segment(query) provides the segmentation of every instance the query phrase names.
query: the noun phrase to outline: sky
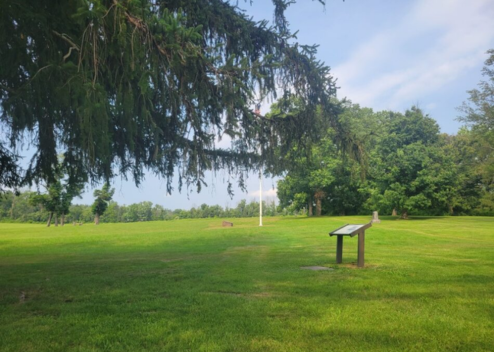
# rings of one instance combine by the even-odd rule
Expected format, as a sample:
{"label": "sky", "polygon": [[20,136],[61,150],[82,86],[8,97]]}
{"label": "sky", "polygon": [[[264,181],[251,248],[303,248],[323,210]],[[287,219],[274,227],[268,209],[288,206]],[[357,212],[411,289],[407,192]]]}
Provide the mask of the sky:
{"label": "sky", "polygon": [[[487,50],[494,47],[494,0],[326,0],[325,7],[317,1],[300,0],[287,9],[287,18],[293,31],[298,30],[298,41],[302,44],[318,44],[318,58],[331,68],[332,75],[337,81],[339,98],[349,98],[352,102],[378,110],[404,111],[415,104],[437,121],[443,133],[455,134],[461,125],[456,119],[460,115],[456,108],[469,98],[467,91],[474,88],[482,78],[481,73]],[[116,179],[113,185],[116,189],[114,200],[121,204],[129,204],[144,201],[150,201],[170,209],[187,209],[205,204],[235,207],[241,199],[254,200],[259,194],[259,176],[252,174],[247,183],[247,194],[236,188],[233,199],[227,195],[224,173],[208,174],[208,187],[197,194],[194,189],[179,192],[175,182],[175,191],[170,195],[166,193],[165,182],[150,174],[138,189],[132,182]],[[239,1],[239,5],[256,20],[273,20],[272,4],[268,0]],[[263,183],[263,199],[276,200],[276,179],[264,178]],[[88,188],[81,199],[76,199],[73,203],[90,204],[93,200],[92,189]],[[269,108],[269,101],[262,104],[262,113]]]}

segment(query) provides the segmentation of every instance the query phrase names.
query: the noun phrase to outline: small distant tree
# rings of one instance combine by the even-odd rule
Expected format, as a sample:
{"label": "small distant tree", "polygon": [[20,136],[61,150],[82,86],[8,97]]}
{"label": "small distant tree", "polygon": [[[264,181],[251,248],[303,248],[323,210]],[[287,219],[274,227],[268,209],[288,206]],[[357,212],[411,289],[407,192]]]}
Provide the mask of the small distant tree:
{"label": "small distant tree", "polygon": [[93,194],[96,198],[92,206],[92,212],[94,215],[94,219],[95,225],[99,225],[100,217],[107,209],[108,205],[111,200],[115,190],[110,188],[109,183],[105,183],[101,190],[95,190]]}
{"label": "small distant tree", "polygon": [[66,183],[62,188],[60,194],[57,210],[57,212],[60,216],[60,222],[63,227],[65,223],[65,216],[70,212],[70,208],[72,203],[72,201],[75,197],[79,197],[82,192],[83,188],[83,182],[75,182],[73,183]]}
{"label": "small distant tree", "polygon": [[54,214],[55,216],[55,226],[58,226],[57,213],[59,209],[60,205],[60,200],[62,192],[62,185],[60,181],[57,181],[47,187],[47,194],[34,194],[30,199],[31,205],[38,205],[42,206],[45,210],[49,212],[49,216],[47,222],[47,227],[50,227]]}
{"label": "small distant tree", "polygon": [[[54,180],[50,181],[47,179],[38,183],[46,189],[47,193],[43,194],[33,194],[30,198],[31,205],[39,205],[49,212],[49,217],[46,225],[49,227],[55,215],[55,226],[57,226],[60,218],[60,223],[63,227],[65,220],[65,216],[69,213],[72,201],[75,197],[79,197],[83,190],[84,186],[84,180],[80,178],[76,178],[70,179],[69,172],[62,164],[57,166]],[[63,163],[64,158],[60,155],[60,159]]]}

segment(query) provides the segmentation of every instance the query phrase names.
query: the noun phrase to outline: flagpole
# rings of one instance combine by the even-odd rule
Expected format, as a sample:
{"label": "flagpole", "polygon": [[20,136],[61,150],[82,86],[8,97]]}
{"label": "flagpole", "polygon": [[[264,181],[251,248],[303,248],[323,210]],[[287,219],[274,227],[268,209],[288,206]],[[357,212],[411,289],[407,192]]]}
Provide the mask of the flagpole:
{"label": "flagpole", "polygon": [[[260,205],[259,210],[259,226],[261,227],[263,226],[262,221],[262,161],[260,164],[259,174],[260,186],[259,200],[260,198],[259,205]],[[256,115],[260,115],[260,109],[261,105],[260,102],[256,104],[254,112]],[[262,148],[260,144],[259,146],[259,154],[260,156],[262,152]]]}
{"label": "flagpole", "polygon": [[262,168],[261,166],[260,173],[260,209],[259,220],[260,218],[259,226],[261,227],[263,226],[262,221]]}

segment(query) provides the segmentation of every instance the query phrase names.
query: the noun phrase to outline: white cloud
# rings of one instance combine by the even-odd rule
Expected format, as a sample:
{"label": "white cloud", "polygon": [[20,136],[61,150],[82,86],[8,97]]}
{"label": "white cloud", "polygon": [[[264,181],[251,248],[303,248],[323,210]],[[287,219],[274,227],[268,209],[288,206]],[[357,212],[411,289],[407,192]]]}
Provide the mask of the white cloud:
{"label": "white cloud", "polygon": [[[271,188],[267,190],[263,190],[262,194],[263,198],[263,200],[266,200],[268,198],[278,197],[277,196],[277,189],[275,188]],[[253,197],[259,198],[260,192],[258,189],[257,191],[249,192],[248,196]]]}
{"label": "white cloud", "polygon": [[355,102],[378,109],[387,108],[395,108],[413,103],[459,78],[469,70],[478,67],[486,59],[485,52],[494,45],[494,27],[491,22],[494,17],[494,3],[490,0],[472,0],[468,2],[461,0],[417,0],[409,13],[401,20],[399,25],[384,32],[375,33],[363,44],[355,50],[344,64],[335,67],[333,71],[341,87],[340,96],[346,96]]}

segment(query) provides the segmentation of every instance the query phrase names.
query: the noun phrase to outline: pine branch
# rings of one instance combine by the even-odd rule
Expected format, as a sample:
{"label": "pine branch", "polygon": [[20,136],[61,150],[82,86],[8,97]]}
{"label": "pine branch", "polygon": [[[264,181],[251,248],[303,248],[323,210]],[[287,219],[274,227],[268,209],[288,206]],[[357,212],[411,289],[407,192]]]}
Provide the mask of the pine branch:
{"label": "pine branch", "polygon": [[67,54],[63,56],[63,61],[64,61],[69,57],[70,57],[72,50],[75,50],[80,51],[80,50],[79,46],[72,41],[66,34],[61,34],[58,32],[54,30],[52,30],[52,34],[53,33],[57,36],[71,45]]}

